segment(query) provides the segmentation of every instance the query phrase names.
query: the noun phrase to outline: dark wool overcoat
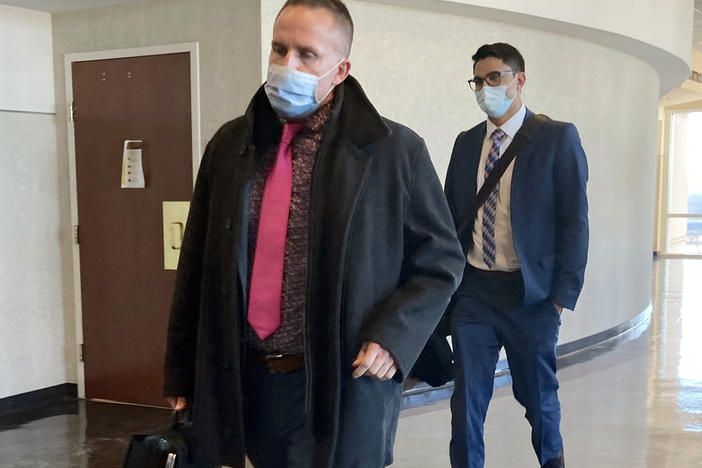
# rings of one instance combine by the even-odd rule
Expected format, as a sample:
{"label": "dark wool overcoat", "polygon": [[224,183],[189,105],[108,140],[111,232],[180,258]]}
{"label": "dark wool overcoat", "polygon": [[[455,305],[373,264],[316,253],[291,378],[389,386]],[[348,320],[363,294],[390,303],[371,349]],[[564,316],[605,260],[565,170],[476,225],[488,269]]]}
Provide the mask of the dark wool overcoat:
{"label": "dark wool overcoat", "polygon": [[[336,89],[334,109],[318,152],[311,188],[309,248],[304,334],[307,383],[307,411],[317,443],[314,468],[374,468],[390,464],[401,399],[402,384],[459,283],[465,262],[442,190],[423,140],[409,129],[379,116],[354,78],[350,77]],[[198,174],[180,258],[168,334],[164,391],[167,396],[187,396],[192,403],[191,445],[196,459],[243,468],[245,451],[242,400],[242,366],[246,355],[247,233],[248,194],[254,165],[265,149],[279,141],[282,128],[261,87],[244,115],[224,125],[208,143]],[[352,364],[364,340],[377,342],[394,356],[399,369],[396,378],[385,382],[366,377],[352,379]]]}

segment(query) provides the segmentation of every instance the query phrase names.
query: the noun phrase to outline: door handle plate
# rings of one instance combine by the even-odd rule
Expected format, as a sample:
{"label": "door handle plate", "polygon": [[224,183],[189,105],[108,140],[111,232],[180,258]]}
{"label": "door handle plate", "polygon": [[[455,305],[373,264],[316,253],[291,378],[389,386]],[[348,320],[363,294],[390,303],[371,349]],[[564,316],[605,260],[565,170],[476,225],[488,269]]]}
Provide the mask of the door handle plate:
{"label": "door handle plate", "polygon": [[190,205],[190,202],[176,201],[162,201],[163,248],[164,270],[176,270],[177,268],[184,233]]}

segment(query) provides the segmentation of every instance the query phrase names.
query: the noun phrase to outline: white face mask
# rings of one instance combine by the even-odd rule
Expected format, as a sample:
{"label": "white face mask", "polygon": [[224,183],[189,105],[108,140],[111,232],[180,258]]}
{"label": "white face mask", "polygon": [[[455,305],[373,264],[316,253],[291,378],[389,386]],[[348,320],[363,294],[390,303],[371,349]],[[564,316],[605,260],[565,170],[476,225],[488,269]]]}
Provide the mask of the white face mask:
{"label": "white face mask", "polygon": [[512,86],[517,78],[516,74],[510,85],[496,86],[492,87],[484,84],[482,88],[475,92],[477,102],[481,109],[490,117],[497,119],[501,118],[507,111],[516,97],[516,92],[513,98],[507,97],[507,89]]}
{"label": "white face mask", "polygon": [[342,59],[335,65],[320,77],[284,66],[273,64],[269,64],[267,81],[264,88],[272,107],[281,118],[299,118],[310,114],[315,111],[334,88],[333,83],[322,98],[318,100],[317,95],[319,80],[327,76],[339,66],[346,59]]}

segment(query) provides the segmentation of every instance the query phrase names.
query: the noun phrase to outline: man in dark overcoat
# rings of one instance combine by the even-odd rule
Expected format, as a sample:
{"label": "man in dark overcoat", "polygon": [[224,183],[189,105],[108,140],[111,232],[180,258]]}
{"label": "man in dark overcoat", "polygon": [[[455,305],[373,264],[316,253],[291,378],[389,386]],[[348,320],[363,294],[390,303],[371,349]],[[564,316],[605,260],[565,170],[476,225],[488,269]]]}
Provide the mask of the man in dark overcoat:
{"label": "man in dark overcoat", "polygon": [[169,329],[165,368],[165,393],[175,410],[191,409],[192,423],[189,434],[193,457],[200,462],[244,467],[245,454],[259,468],[311,467],[372,468],[391,464],[403,382],[461,280],[464,260],[443,192],[423,140],[409,129],[380,116],[349,72],[353,25],[347,9],[340,0],[289,0],[280,10],[274,26],[267,81],[254,96],[244,116],[225,124],[207,145],[196,182],[180,258]]}

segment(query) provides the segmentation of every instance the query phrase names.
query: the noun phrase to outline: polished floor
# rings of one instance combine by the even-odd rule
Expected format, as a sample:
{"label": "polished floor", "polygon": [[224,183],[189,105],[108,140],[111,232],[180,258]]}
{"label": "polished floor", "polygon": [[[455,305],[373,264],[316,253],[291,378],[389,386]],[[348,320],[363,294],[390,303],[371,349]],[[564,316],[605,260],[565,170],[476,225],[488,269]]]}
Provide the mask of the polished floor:
{"label": "polished floor", "polygon": [[[570,361],[560,370],[563,428],[567,466],[578,468],[683,468],[702,467],[702,260],[659,260],[654,263],[653,312],[650,320],[620,339],[599,345]],[[147,428],[167,425],[170,415],[164,410],[90,402],[68,402],[0,418],[0,467],[119,467],[130,434]],[[450,413],[447,400],[442,400],[429,405],[403,410],[396,442],[394,468],[447,468]],[[529,427],[508,385],[496,389],[486,425],[486,467],[491,468],[524,468],[537,466],[529,441]]]}
{"label": "polished floor", "polygon": [[[579,362],[559,370],[566,466],[578,468],[685,468],[702,467],[702,260],[676,260],[654,261],[653,288],[653,310],[651,319],[622,339],[603,344],[582,354]],[[399,426],[395,451],[397,468],[439,468],[450,467],[446,454],[450,436],[448,400],[430,406],[405,410]],[[497,388],[488,412],[485,430],[487,468],[518,468],[539,466],[530,445],[528,424],[524,418],[524,410],[514,401],[509,385]]]}

